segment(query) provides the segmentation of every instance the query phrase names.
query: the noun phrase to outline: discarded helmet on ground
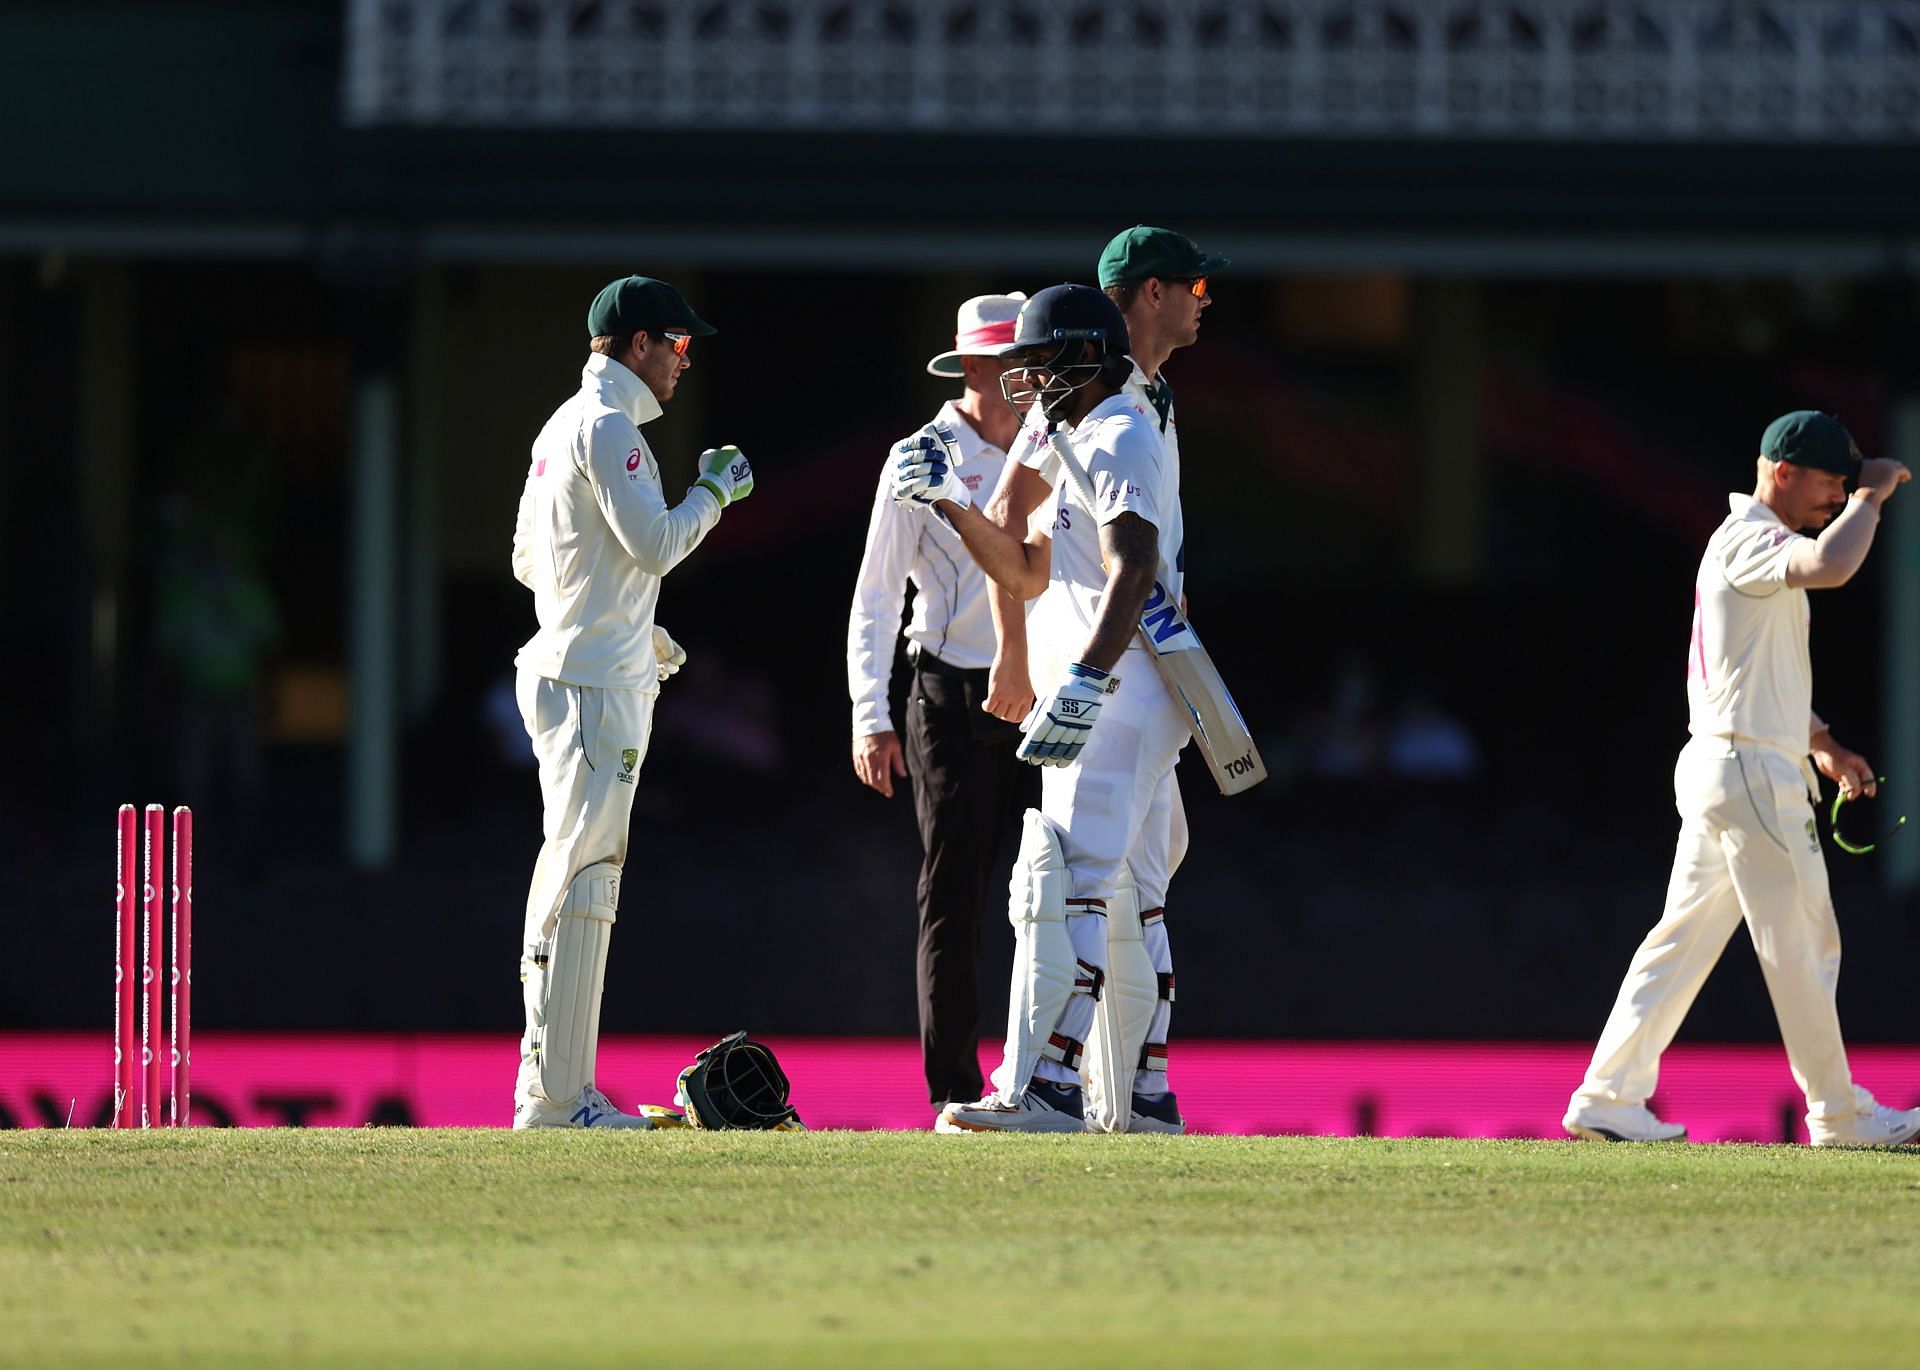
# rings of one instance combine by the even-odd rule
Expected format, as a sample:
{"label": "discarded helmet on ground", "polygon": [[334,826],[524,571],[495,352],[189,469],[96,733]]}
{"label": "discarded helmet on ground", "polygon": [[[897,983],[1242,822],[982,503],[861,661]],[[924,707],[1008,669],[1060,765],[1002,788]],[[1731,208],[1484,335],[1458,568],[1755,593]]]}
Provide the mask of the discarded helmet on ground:
{"label": "discarded helmet on ground", "polygon": [[694,1062],[678,1078],[675,1101],[693,1127],[709,1130],[749,1129],[766,1130],[805,1130],[796,1110],[789,1102],[790,1084],[769,1047],[749,1038],[743,1029],[699,1053]]}

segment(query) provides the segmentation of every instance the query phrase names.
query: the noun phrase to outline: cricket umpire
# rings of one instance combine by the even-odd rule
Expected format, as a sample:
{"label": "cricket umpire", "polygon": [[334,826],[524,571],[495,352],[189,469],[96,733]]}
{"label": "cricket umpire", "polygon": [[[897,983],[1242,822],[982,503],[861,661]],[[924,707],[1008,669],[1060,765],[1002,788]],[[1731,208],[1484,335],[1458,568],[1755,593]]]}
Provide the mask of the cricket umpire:
{"label": "cricket umpire", "polygon": [[637,772],[647,749],[659,685],[686,657],[655,619],[662,578],[701,542],[729,504],[750,494],[754,477],[748,460],[731,445],[702,453],[697,481],[677,505],[667,505],[657,464],[640,428],[661,414],[690,365],[691,340],[715,332],[668,282],[637,275],[613,281],[592,300],[587,317],[589,352],[579,390],[556,410],[534,442],[512,543],[513,574],[533,595],[538,629],[517,655],[516,695],[536,758],[543,799],[543,841],[527,899],[521,966],[526,1022],[514,1103],[514,1127],[650,1127],[646,1116],[620,1113],[594,1083],[603,976],[625,858]]}
{"label": "cricket umpire", "polygon": [[1697,575],[1687,670],[1690,739],[1679,755],[1674,784],[1681,827],[1663,915],[1635,953],[1587,1072],[1562,1121],[1570,1134],[1595,1140],[1684,1141],[1686,1127],[1660,1120],[1649,1108],[1662,1056],[1741,919],[1745,920],[1764,974],[1794,1078],[1806,1097],[1809,1138],[1816,1145],[1886,1148],[1920,1137],[1920,1111],[1883,1107],[1851,1077],[1837,1010],[1840,941],[1813,806],[1819,797],[1815,767],[1849,796],[1876,792],[1875,772],[1861,755],[1841,745],[1812,707],[1809,591],[1839,588],[1857,573],[1869,552],[1883,505],[1910,473],[1890,458],[1863,461],[1849,432],[1829,414],[1799,410],[1776,419],[1763,434],[1754,493],[1730,495],[1730,514],[1710,538]]}
{"label": "cricket umpire", "polygon": [[[980,924],[999,844],[1012,829],[1009,817],[1038,802],[1038,774],[1015,758],[1018,724],[997,719],[985,707],[995,639],[988,603],[994,591],[949,524],[923,505],[901,505],[891,498],[894,455],[890,454],[876,492],[849,618],[847,664],[852,710],[852,762],[858,780],[888,799],[902,774],[910,778],[924,856],[917,884],[918,924],[916,981],[924,1071],[932,1107],[980,1098],[978,969]],[[998,382],[1007,365],[996,356],[1011,340],[1024,294],[1016,293],[969,298],[958,310],[954,347],[927,362],[930,375],[961,378],[964,389],[903,445],[944,429],[957,442],[959,479],[982,497],[995,487],[1020,424],[1020,414],[1004,399]],[[890,715],[889,686],[907,584],[916,588],[912,616],[905,630],[913,670],[903,734]]]}

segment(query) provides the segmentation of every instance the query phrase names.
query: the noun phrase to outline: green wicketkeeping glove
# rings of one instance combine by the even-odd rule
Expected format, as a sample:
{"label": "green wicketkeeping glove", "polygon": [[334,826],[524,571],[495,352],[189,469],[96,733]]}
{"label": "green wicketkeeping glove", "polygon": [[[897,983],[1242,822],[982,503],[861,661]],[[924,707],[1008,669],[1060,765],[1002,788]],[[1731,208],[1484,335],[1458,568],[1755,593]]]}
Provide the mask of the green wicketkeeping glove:
{"label": "green wicketkeeping glove", "polygon": [[700,473],[695,484],[707,488],[718,500],[722,508],[749,495],[753,491],[754,479],[749,461],[735,445],[704,450],[700,459]]}

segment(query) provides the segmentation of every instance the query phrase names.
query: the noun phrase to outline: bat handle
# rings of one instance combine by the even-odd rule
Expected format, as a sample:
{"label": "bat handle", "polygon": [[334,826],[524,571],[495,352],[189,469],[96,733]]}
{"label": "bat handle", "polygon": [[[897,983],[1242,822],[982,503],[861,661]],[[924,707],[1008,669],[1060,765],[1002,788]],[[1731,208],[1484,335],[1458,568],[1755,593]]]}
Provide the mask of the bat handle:
{"label": "bat handle", "polygon": [[1095,497],[1087,474],[1069,448],[1064,436],[1057,427],[1050,427],[1047,433],[1047,443],[1089,510],[1095,507]]}

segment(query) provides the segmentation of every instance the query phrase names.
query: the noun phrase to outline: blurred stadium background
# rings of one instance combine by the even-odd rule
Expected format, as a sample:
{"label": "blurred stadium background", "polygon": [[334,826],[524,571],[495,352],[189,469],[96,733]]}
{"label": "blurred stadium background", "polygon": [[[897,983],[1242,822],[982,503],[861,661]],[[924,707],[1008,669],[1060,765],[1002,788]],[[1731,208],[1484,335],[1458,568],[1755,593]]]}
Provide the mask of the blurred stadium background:
{"label": "blurred stadium background", "polygon": [[[652,436],[674,487],[703,445],[733,440],[755,459],[759,490],[667,584],[661,615],[693,659],[666,691],[638,799],[627,896],[608,976],[607,1033],[911,1037],[914,839],[910,808],[861,790],[848,765],[843,643],[853,574],[881,458],[949,392],[922,371],[967,295],[1090,277],[1101,244],[1133,222],[1171,224],[1230,257],[1201,343],[1168,367],[1182,404],[1192,603],[1276,774],[1231,803],[1185,767],[1195,844],[1177,887],[1180,1039],[1580,1042],[1598,1030],[1629,951],[1660,907],[1674,827],[1668,776],[1686,725],[1681,683],[1694,563],[1773,415],[1798,406],[1837,411],[1867,450],[1920,464],[1920,5],[1906,0],[1194,0],[1193,4],[1016,0],[335,0],[15,1],[0,12],[0,588],[13,667],[0,680],[13,735],[0,811],[0,894],[16,947],[0,968],[0,1031],[84,1030],[109,1043],[111,809],[121,801],[191,803],[199,817],[197,1028],[516,1034],[518,929],[539,801],[507,688],[532,612],[506,561],[529,440],[578,376],[585,303],[604,280],[635,270],[670,278],[718,328]],[[1896,807],[1920,811],[1920,497],[1907,498],[1860,583],[1817,601],[1819,707],[1892,778]],[[1855,1042],[1908,1042],[1920,838],[1831,863],[1847,946],[1842,1015]],[[1771,1041],[1765,990],[1741,938],[1687,1026],[1692,1041]],[[987,1036],[1002,1010],[1008,933],[988,916]],[[0,1122],[32,1122],[22,1096],[0,1092]],[[1920,1080],[1875,1082],[1900,1105]]]}

